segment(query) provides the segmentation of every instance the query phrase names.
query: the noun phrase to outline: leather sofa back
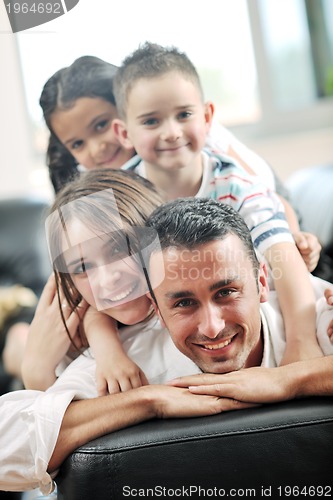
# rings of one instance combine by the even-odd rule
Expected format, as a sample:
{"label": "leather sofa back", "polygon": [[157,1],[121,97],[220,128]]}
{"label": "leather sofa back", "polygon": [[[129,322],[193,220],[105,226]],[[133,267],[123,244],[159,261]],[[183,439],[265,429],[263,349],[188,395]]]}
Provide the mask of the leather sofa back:
{"label": "leather sofa back", "polygon": [[[57,478],[58,500],[92,500],[100,499],[117,500],[135,497],[209,497],[214,489],[221,492],[214,497],[220,496],[240,498],[246,496],[281,498],[296,497],[284,490],[288,486],[298,488],[306,487],[313,497],[313,487],[326,487],[326,492],[332,495],[333,431],[333,398],[312,398],[238,411],[202,418],[151,421],[107,435],[91,442],[75,451],[64,463]],[[162,491],[170,493],[162,495]]]}
{"label": "leather sofa back", "polygon": [[9,286],[15,284],[20,284],[30,288],[39,296],[50,273],[51,269],[46,242],[44,223],[48,208],[48,203],[43,200],[26,197],[27,198],[5,199],[0,200],[0,286]]}

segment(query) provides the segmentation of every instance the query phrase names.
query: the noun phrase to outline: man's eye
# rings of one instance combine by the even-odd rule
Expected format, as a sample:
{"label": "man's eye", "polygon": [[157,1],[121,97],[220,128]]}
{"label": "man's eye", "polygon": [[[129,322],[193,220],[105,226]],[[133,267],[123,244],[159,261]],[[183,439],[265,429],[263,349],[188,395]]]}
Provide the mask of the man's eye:
{"label": "man's eye", "polygon": [[194,305],[194,303],[193,299],[183,299],[179,301],[173,306],[179,308],[184,308],[189,307],[193,305]]}
{"label": "man's eye", "polygon": [[97,123],[95,128],[97,132],[102,131],[107,127],[110,122],[109,120],[103,120],[98,123]]}
{"label": "man's eye", "polygon": [[233,290],[229,289],[222,289],[224,290],[220,290],[217,294],[218,298],[219,297],[225,298],[230,296],[233,292]]}

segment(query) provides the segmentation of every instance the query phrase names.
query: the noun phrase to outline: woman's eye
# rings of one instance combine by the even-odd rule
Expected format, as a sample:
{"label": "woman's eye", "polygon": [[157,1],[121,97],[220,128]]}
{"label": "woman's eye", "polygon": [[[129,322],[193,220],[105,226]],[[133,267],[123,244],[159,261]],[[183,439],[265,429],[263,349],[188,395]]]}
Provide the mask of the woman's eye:
{"label": "woman's eye", "polygon": [[128,257],[130,254],[128,249],[125,249],[123,245],[118,245],[120,246],[114,246],[110,251],[110,255],[112,259],[119,260]]}
{"label": "woman's eye", "polygon": [[81,261],[80,263],[73,267],[72,271],[71,269],[71,274],[77,275],[81,275],[82,276],[86,274],[89,268],[91,268],[87,262]]}

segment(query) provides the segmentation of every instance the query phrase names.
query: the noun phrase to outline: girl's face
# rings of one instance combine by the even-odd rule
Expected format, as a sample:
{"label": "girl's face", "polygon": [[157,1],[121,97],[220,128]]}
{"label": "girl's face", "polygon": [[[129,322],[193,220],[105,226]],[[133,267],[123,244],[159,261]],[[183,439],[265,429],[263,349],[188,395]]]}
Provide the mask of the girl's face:
{"label": "girl's face", "polygon": [[71,108],[64,110],[58,110],[54,112],[50,121],[51,126],[56,136],[75,158],[77,162],[87,169],[102,168],[121,168],[134,154],[134,149],[126,149],[120,144],[115,135],[112,128],[112,122],[117,116],[117,112],[115,106],[109,102],[101,98],[82,97],[76,100],[74,104]]}
{"label": "girl's face", "polygon": [[127,242],[124,234],[116,232],[109,235],[105,234],[97,236],[80,221],[76,220],[70,223],[68,227],[70,238],[73,246],[64,252],[67,270],[77,290],[91,306],[124,324],[135,324],[145,319],[151,308],[151,304],[146,295],[147,287],[143,274],[139,269],[133,256],[129,256]]}

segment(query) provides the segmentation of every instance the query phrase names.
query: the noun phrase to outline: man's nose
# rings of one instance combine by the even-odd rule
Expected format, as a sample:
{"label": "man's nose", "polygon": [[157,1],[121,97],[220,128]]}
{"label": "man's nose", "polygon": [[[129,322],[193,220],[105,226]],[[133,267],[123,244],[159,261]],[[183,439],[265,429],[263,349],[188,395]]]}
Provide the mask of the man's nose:
{"label": "man's nose", "polygon": [[225,327],[225,321],[223,315],[222,308],[217,305],[210,304],[201,308],[200,315],[200,319],[198,327],[199,333],[211,339],[215,339],[219,334]]}
{"label": "man's nose", "polygon": [[180,124],[174,120],[168,120],[164,122],[162,129],[161,135],[161,139],[165,141],[175,141],[179,138],[181,137],[182,133]]}

